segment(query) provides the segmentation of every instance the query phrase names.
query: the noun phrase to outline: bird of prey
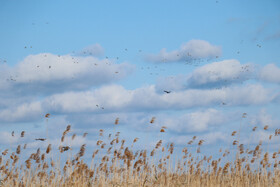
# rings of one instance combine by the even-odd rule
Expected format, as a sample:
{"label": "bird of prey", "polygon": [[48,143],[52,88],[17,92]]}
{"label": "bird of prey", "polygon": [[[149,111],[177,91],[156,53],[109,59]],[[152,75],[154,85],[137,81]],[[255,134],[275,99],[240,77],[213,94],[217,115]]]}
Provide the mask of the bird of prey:
{"label": "bird of prey", "polygon": [[172,92],[170,91],[164,90],[164,92],[168,94]]}

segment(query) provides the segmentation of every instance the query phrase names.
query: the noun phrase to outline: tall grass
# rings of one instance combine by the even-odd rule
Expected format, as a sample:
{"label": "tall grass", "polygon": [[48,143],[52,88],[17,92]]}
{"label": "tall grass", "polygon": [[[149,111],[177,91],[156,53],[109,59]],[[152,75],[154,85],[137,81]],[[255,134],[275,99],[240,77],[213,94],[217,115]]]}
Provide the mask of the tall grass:
{"label": "tall grass", "polygon": [[[1,186],[82,186],[137,186],[141,187],[148,186],[228,186],[280,186],[279,157],[280,149],[270,154],[267,150],[265,153],[261,142],[255,146],[252,150],[245,149],[245,145],[240,143],[240,132],[233,131],[229,136],[235,137],[238,134],[238,140],[235,140],[231,143],[236,146],[236,151],[231,153],[229,150],[221,151],[221,156],[217,158],[210,156],[203,155],[200,149],[206,140],[199,139],[195,136],[190,140],[186,140],[186,146],[182,150],[182,157],[177,159],[174,155],[174,143],[163,145],[163,140],[159,140],[153,149],[134,150],[133,145],[137,143],[138,139],[136,137],[129,146],[124,139],[120,140],[119,132],[109,135],[109,144],[104,135],[104,130],[101,129],[99,139],[96,144],[98,148],[92,152],[90,165],[85,160],[86,143],[82,145],[77,153],[73,155],[69,153],[66,159],[62,162],[61,156],[57,159],[50,155],[55,148],[50,143],[45,150],[39,148],[26,159],[22,162],[19,161],[23,151],[25,150],[26,146],[18,145],[14,152],[9,152],[8,149],[3,150],[0,159],[0,172]],[[71,146],[63,146],[64,138],[70,135],[71,127],[69,124],[61,136],[61,143],[58,148],[60,154],[71,151]],[[276,129],[274,134],[268,138],[271,139],[275,136],[280,136],[280,129]],[[191,144],[195,144],[196,152],[188,152]],[[227,160],[229,154],[235,154],[234,160]],[[165,133],[167,127],[161,127],[160,132]],[[115,125],[118,125],[120,119],[116,118]],[[75,139],[76,134],[72,134],[72,140]],[[268,130],[267,126],[262,130]],[[97,155],[101,158],[96,160]],[[156,119],[152,118],[151,123]],[[24,137],[24,132],[20,135]],[[84,138],[87,134],[83,134]],[[255,129],[251,132],[254,133]]]}

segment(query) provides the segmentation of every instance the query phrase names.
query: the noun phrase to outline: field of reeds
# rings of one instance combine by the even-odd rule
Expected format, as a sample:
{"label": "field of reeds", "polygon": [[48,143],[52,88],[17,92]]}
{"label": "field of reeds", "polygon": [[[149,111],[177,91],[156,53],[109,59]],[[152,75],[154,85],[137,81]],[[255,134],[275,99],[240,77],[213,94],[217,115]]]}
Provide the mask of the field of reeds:
{"label": "field of reeds", "polygon": [[[207,140],[200,139],[195,136],[190,140],[186,140],[186,146],[181,151],[181,158],[174,157],[174,148],[175,146],[173,142],[163,144],[163,140],[158,140],[153,149],[134,150],[133,144],[137,144],[138,138],[135,138],[131,143],[127,143],[126,140],[120,138],[120,131],[113,134],[106,134],[104,130],[99,130],[99,140],[95,141],[98,148],[91,153],[91,160],[85,160],[86,148],[86,144],[83,144],[77,152],[73,153],[71,146],[63,146],[64,139],[67,137],[75,140],[76,134],[71,131],[71,127],[69,124],[61,136],[61,145],[56,147],[50,144],[45,148],[39,148],[25,159],[21,158],[28,145],[17,145],[16,149],[7,149],[1,150],[0,163],[0,186],[77,186],[81,187],[86,186],[137,186],[141,187],[150,186],[189,186],[193,187],[198,186],[248,186],[252,187],[263,186],[280,186],[280,162],[279,157],[280,153],[280,149],[273,152],[268,152],[264,151],[262,141],[251,149],[246,148],[247,146],[239,142],[239,131],[234,131],[228,135],[235,139],[232,143],[236,150],[232,152],[226,149],[220,151],[221,156],[217,158],[210,156],[203,155],[200,149]],[[268,139],[272,139],[280,135],[280,129],[275,129]],[[168,129],[163,126],[159,131],[164,134]],[[191,152],[189,147],[196,144],[196,150]],[[47,138],[39,138],[35,141],[48,141]],[[270,127],[266,126],[261,130],[266,131]],[[22,137],[26,136],[24,130],[20,135]],[[115,119],[115,125],[118,125],[119,119]],[[250,130],[253,134],[257,127]],[[62,159],[63,153],[68,155]],[[155,118],[152,118],[150,123],[154,122]],[[227,158],[236,158],[231,161]],[[14,131],[10,136],[15,136]],[[46,118],[50,117],[47,113]],[[86,132],[83,136],[87,136]]]}

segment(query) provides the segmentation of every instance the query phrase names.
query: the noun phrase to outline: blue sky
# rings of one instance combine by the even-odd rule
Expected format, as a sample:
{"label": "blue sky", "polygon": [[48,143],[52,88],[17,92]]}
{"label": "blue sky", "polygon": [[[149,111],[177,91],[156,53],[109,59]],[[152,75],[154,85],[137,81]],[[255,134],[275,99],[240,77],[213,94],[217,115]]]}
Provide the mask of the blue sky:
{"label": "blue sky", "polygon": [[[241,141],[257,143],[259,138],[267,139],[274,129],[280,127],[279,109],[280,99],[280,52],[280,2],[276,0],[262,1],[228,1],[222,0],[162,1],[53,1],[0,1],[0,110],[1,148],[12,142],[16,144],[21,139],[11,139],[10,134],[13,130],[18,133],[24,129],[30,135],[24,140],[34,146],[42,145],[33,141],[39,136],[45,136],[45,114],[50,113],[51,117],[48,121],[48,128],[51,133],[49,138],[55,142],[69,123],[77,133],[90,132],[86,140],[79,138],[81,145],[84,141],[93,146],[100,128],[112,132],[115,118],[120,117],[120,123],[117,127],[126,138],[134,139],[137,135],[144,144],[151,144],[163,136],[158,133],[162,126],[166,126],[165,140],[174,141],[175,145],[182,146],[194,135],[205,139],[211,149],[216,148],[218,143],[230,145],[228,135],[239,128],[240,120],[244,123],[243,134],[248,134],[255,125],[262,129],[266,124],[272,127],[267,131],[258,131],[255,139],[246,137]],[[273,145],[278,146],[279,138],[275,137]],[[155,123],[151,125],[149,121],[155,115]],[[246,119],[241,119],[244,112],[248,113]]]}

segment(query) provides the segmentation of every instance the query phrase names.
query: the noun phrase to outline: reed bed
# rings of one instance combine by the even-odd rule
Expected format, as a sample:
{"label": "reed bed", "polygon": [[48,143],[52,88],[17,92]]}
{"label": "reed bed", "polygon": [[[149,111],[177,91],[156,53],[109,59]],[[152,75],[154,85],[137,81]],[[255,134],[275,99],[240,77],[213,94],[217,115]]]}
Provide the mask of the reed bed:
{"label": "reed bed", "polygon": [[[96,143],[97,147],[91,154],[91,162],[85,161],[86,144],[83,144],[75,154],[68,154],[67,158],[61,159],[62,155],[71,151],[71,146],[63,146],[64,139],[68,137],[74,141],[76,134],[69,135],[72,126],[68,125],[63,133],[61,137],[61,144],[57,148],[53,145],[49,144],[45,149],[39,148],[26,159],[20,157],[26,149],[26,145],[18,145],[15,150],[9,149],[1,150],[0,163],[0,186],[66,186],[64,187],[75,186],[83,187],[90,186],[111,186],[115,187],[120,186],[133,186],[137,187],[156,186],[189,186],[193,187],[200,186],[214,187],[219,186],[280,186],[279,157],[280,149],[273,152],[265,152],[262,142],[254,146],[254,149],[246,149],[244,144],[239,143],[237,136],[240,132],[234,131],[229,135],[236,139],[232,143],[236,150],[232,152],[226,149],[220,152],[220,158],[203,155],[200,149],[207,140],[203,140],[195,136],[190,140],[186,140],[186,146],[181,150],[182,158],[175,158],[174,153],[174,143],[169,143],[163,144],[163,140],[158,140],[153,149],[134,150],[133,145],[138,143],[138,138],[136,138],[129,144],[125,140],[120,138],[120,132],[106,136],[104,130],[99,130],[99,139]],[[269,139],[280,136],[280,129],[276,129]],[[158,130],[163,134],[168,129],[164,126]],[[190,151],[190,146],[195,145],[196,152]],[[51,153],[58,149],[58,157]],[[45,141],[45,138],[38,138],[37,141]],[[116,126],[119,122],[119,117],[115,121]],[[22,132],[19,136],[24,137],[25,132]],[[228,160],[230,154],[232,156],[233,160]],[[265,126],[263,130],[268,130],[268,126]],[[154,122],[155,118],[151,119],[150,123]],[[257,129],[252,128],[252,134]],[[84,132],[83,137],[88,135]],[[11,136],[15,136],[13,131]]]}

